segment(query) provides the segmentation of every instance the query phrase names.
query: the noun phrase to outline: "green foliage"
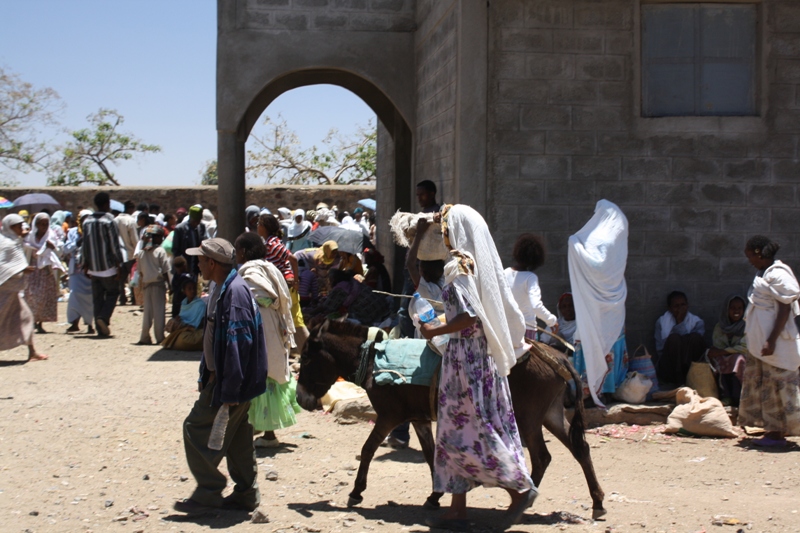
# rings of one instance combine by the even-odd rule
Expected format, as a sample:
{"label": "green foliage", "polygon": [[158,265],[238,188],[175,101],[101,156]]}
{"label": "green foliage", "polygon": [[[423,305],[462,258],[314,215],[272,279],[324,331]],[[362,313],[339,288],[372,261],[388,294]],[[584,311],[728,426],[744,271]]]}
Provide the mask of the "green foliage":
{"label": "green foliage", "polygon": [[[46,165],[45,161],[50,154],[47,144],[38,140],[41,128],[57,124],[55,117],[63,106],[57,93],[50,88],[38,89],[31,84],[22,80],[19,76],[0,67],[0,164],[11,170],[25,172],[33,170],[42,170]],[[2,179],[0,184],[17,183],[12,178]]]}
{"label": "green foliage", "polygon": [[201,176],[200,185],[211,185],[216,186],[218,184],[217,160],[210,160],[205,163],[205,167],[200,173]]}
{"label": "green foliage", "polygon": [[350,137],[341,136],[334,128],[323,141],[324,149],[320,150],[315,145],[308,149],[303,149],[295,132],[290,129],[285,120],[279,116],[277,122],[268,117],[263,120],[268,132],[260,136],[251,135],[250,139],[252,148],[247,151],[248,161],[246,171],[248,179],[269,184],[303,184],[340,185],[372,183],[376,180],[377,152],[377,128],[371,121]]}
{"label": "green foliage", "polygon": [[101,185],[121,185],[109,168],[109,164],[117,165],[123,161],[129,160],[140,154],[162,151],[160,146],[145,144],[128,133],[123,133],[116,131],[124,122],[124,117],[115,110],[109,109],[101,109],[97,112],[87,117],[91,127],[71,132],[72,140],[61,148],[61,159],[53,164],[48,170],[48,185],[59,185],[74,186],[84,184]]}

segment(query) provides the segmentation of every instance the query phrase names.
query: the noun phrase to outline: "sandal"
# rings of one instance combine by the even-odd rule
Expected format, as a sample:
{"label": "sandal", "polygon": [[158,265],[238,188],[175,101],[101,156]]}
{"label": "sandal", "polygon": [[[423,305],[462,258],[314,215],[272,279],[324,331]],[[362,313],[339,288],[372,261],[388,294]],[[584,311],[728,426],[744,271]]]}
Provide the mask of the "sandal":
{"label": "sandal", "polygon": [[503,519],[500,524],[499,530],[503,532],[519,522],[527,509],[533,505],[533,503],[538,495],[538,491],[534,488],[526,492],[521,500],[507,510]]}

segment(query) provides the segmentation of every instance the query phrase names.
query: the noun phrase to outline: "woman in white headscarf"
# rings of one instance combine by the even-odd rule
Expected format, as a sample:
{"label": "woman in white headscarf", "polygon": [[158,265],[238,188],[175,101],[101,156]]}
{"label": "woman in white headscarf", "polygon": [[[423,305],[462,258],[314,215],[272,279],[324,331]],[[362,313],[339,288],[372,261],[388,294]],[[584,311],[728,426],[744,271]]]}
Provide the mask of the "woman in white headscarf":
{"label": "woman in white headscarf", "polygon": [[430,526],[462,530],[467,524],[466,493],[479,485],[503,487],[513,499],[502,524],[504,530],[519,521],[538,493],[527,470],[520,438],[514,416],[507,376],[517,360],[530,347],[524,342],[525,322],[507,283],[499,256],[485,221],[474,209],[464,205],[444,206],[441,216],[442,232],[453,258],[445,265],[445,283],[442,294],[447,322],[439,326],[423,325],[420,332],[427,340],[442,334],[451,334],[443,358],[440,381],[434,479],[434,491],[453,493],[451,507],[442,519]]}
{"label": "woman in white headscarf", "polygon": [[33,315],[23,295],[26,280],[25,273],[34,270],[27,262],[22,236],[24,219],[20,215],[10,214],[3,219],[0,240],[0,351],[8,350],[24,344],[28,347],[29,355],[28,361],[44,360],[48,358],[45,354],[38,353],[35,349],[33,339],[34,320]]}
{"label": "woman in white headscarf", "polygon": [[301,209],[296,209],[293,214],[293,221],[288,228],[286,238],[286,247],[293,253],[297,251],[306,249],[314,246],[308,238],[312,227],[311,223],[305,220],[305,212]]}
{"label": "woman in white headscarf", "polygon": [[56,276],[65,270],[60,258],[63,243],[50,226],[50,216],[46,213],[38,213],[33,220],[32,228],[25,241],[26,246],[30,249],[32,254],[30,262],[32,266],[36,267],[30,276],[26,290],[26,298],[33,312],[37,333],[45,333],[42,322],[57,322],[57,303],[60,292]]}
{"label": "woman in white headscarf", "polygon": [[70,229],[67,235],[67,240],[64,246],[63,251],[68,260],[69,287],[70,291],[67,308],[67,320],[71,325],[66,331],[67,335],[80,332],[79,323],[81,318],[88,327],[87,334],[96,334],[92,325],[94,316],[92,293],[92,282],[76,265],[81,264],[80,257],[83,236],[81,231],[84,218],[92,214],[92,210],[84,209],[78,214],[78,225]]}

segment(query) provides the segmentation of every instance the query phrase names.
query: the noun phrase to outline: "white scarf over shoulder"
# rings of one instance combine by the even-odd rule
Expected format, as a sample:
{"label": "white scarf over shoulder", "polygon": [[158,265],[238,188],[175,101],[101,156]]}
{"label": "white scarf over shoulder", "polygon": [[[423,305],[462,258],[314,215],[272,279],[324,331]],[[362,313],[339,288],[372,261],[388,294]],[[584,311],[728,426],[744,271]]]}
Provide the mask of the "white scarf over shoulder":
{"label": "white scarf over shoulder", "polygon": [[586,363],[588,387],[596,404],[603,405],[598,396],[608,370],[606,358],[624,327],[627,290],[624,276],[628,252],[628,220],[618,206],[606,199],[597,202],[594,215],[583,228],[569,238],[568,255],[569,272],[577,325],[575,339],[581,342]]}
{"label": "white scarf over shoulder", "polygon": [[24,250],[23,239],[16,235],[11,227],[17,224],[21,224],[25,221],[20,215],[14,214],[10,214],[2,219],[2,229],[0,232],[0,285],[4,284],[8,280],[24,271],[28,266],[28,262]]}
{"label": "white scarf over shoulder", "polygon": [[291,296],[285,280],[281,272],[271,262],[264,260],[254,260],[246,263],[239,268],[239,274],[248,285],[255,298],[268,298],[273,300],[271,305],[266,308],[259,306],[259,310],[261,314],[267,348],[268,366],[268,376],[280,384],[286,383],[291,377],[288,360],[289,352],[292,345],[295,329],[291,311]]}
{"label": "white scarf over shoulder", "polygon": [[[800,338],[794,319],[798,314],[798,305],[797,301],[800,296],[800,286],[790,267],[777,259],[761,276],[756,276],[748,295],[749,304],[745,313],[747,345],[751,355],[770,365],[787,370],[797,370],[800,365]],[[775,345],[775,350],[772,355],[762,356],[761,352],[774,326],[778,310],[778,303],[789,304],[793,307],[789,318]]]}
{"label": "white scarf over shoulder", "polygon": [[447,215],[448,238],[452,248],[472,258],[475,264],[475,274],[471,275],[460,274],[455,257],[445,265],[445,283],[457,283],[467,294],[474,310],[481,321],[487,340],[489,353],[495,361],[500,376],[507,376],[516,362],[531,346],[524,342],[525,324],[524,318],[516,303],[506,279],[500,258],[489,230],[482,216],[471,207],[464,205],[452,205]]}
{"label": "white scarf over shoulder", "polygon": [[[59,254],[63,245],[60,241],[57,234],[50,226],[49,221],[50,217],[45,213],[40,213],[35,216],[32,224],[32,228],[26,239],[26,243],[35,250],[36,267],[40,269],[48,266],[56,270],[66,271],[59,257]],[[42,218],[48,218],[48,229],[41,238],[37,239],[36,236],[38,231],[36,224]],[[49,248],[47,245],[48,241],[54,245],[54,249]]]}

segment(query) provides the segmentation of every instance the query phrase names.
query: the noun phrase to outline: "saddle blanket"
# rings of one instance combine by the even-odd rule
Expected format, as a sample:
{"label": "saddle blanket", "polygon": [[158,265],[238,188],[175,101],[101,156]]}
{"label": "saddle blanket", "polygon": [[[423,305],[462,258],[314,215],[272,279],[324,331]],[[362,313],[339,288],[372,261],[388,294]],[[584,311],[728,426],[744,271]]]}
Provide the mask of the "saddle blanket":
{"label": "saddle blanket", "polygon": [[376,385],[393,385],[412,384],[429,386],[434,375],[442,360],[441,356],[429,347],[426,339],[392,339],[374,344],[375,354],[373,376]]}

